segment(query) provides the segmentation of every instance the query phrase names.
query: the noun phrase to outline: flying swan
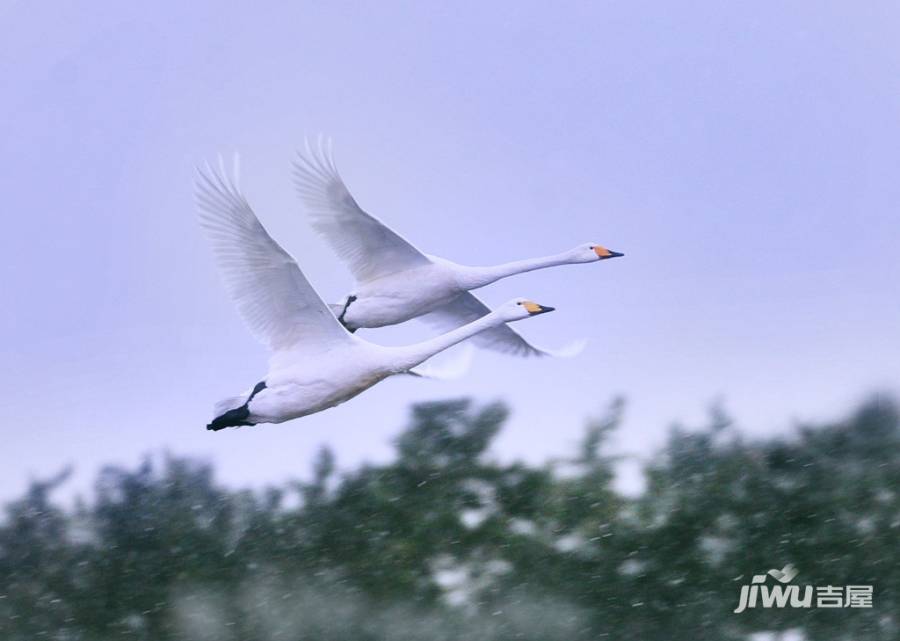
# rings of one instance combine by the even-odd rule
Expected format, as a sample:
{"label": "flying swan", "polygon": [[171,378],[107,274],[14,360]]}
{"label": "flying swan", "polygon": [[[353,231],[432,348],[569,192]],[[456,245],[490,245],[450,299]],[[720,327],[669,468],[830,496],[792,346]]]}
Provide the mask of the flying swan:
{"label": "flying swan", "polygon": [[[295,186],[308,211],[312,227],[323,235],[335,251],[348,265],[356,281],[356,287],[341,303],[330,306],[342,324],[352,333],[361,328],[373,328],[400,323],[417,317],[443,332],[473,321],[488,313],[490,309],[469,291],[515,274],[561,265],[593,262],[623,256],[596,243],[587,243],[559,254],[490,266],[465,266],[422,252],[378,219],[361,209],[340,177],[329,144],[326,148],[320,136],[316,150],[306,140],[306,154],[298,152],[294,165]],[[472,341],[478,346],[516,355],[571,355],[581,350],[583,342],[556,351],[537,348],[505,324],[479,333]]]}
{"label": "flying swan", "polygon": [[232,180],[220,162],[220,170],[199,170],[195,183],[195,192],[200,222],[210,241],[227,290],[252,333],[271,350],[269,370],[265,378],[243,394],[223,400],[215,405],[215,418],[206,427],[211,430],[265,423],[279,423],[324,410],[344,402],[392,375],[416,373],[415,368],[434,355],[480,332],[490,331],[511,322],[554,310],[525,299],[515,299],[463,326],[435,338],[407,346],[387,347],[371,343],[351,334],[336,318],[305,277],[295,261],[265,230],[238,188],[237,166]]}

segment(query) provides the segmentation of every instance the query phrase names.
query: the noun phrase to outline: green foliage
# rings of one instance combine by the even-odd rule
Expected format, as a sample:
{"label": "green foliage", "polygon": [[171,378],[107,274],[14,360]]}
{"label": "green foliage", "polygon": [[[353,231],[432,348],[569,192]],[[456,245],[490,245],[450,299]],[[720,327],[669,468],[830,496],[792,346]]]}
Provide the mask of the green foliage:
{"label": "green foliage", "polygon": [[[226,490],[215,483],[210,466],[172,456],[131,469],[107,468],[100,473],[92,501],[66,510],[51,503],[50,494],[67,476],[33,484],[24,497],[8,505],[0,530],[0,638],[11,641],[204,640],[219,641],[433,639],[553,639],[738,640],[758,631],[795,629],[818,641],[895,639],[900,637],[900,579],[897,537],[900,528],[900,421],[895,404],[874,398],[841,423],[803,427],[788,437],[745,441],[722,410],[713,410],[708,428],[673,431],[665,448],[646,466],[646,489],[633,499],[613,489],[616,459],[608,454],[608,440],[619,424],[624,405],[615,401],[606,416],[590,423],[574,457],[537,466],[498,463],[486,453],[508,415],[502,404],[474,407],[468,400],[415,405],[410,425],[397,439],[395,461],[338,475],[333,453],[323,449],[313,464],[312,478],[257,493]],[[757,609],[734,615],[739,589],[752,575],[793,563],[804,585],[874,584],[873,609]]]}

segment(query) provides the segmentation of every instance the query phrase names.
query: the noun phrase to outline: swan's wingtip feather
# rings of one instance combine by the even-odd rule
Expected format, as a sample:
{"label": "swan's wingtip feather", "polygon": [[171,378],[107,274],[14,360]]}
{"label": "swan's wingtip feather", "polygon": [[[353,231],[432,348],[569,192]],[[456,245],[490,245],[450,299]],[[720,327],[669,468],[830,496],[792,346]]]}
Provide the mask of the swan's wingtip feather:
{"label": "swan's wingtip feather", "polygon": [[452,360],[439,366],[424,363],[410,370],[409,373],[416,376],[437,380],[448,381],[458,380],[464,377],[471,368],[474,357],[475,350],[471,345],[465,344],[460,347]]}
{"label": "swan's wingtip feather", "polygon": [[590,342],[586,339],[578,339],[573,341],[559,350],[557,350],[557,356],[564,358],[572,358],[581,354],[587,347]]}
{"label": "swan's wingtip feather", "polygon": [[588,344],[588,339],[577,339],[558,349],[538,349],[537,355],[541,357],[568,358],[572,358],[581,354],[586,348]]}

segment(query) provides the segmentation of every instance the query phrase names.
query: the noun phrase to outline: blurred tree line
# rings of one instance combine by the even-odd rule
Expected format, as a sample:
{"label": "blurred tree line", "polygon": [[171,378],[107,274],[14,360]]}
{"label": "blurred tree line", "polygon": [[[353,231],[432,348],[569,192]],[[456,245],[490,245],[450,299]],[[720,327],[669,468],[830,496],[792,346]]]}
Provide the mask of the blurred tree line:
{"label": "blurred tree line", "polygon": [[[638,497],[622,496],[613,486],[615,460],[608,454],[608,439],[620,421],[621,403],[615,403],[606,417],[588,424],[581,447],[570,459],[539,466],[497,463],[485,454],[508,415],[503,404],[475,406],[467,400],[414,405],[410,425],[398,436],[395,461],[337,475],[332,454],[324,449],[315,461],[312,478],[257,493],[223,489],[206,463],[174,457],[133,469],[109,468],[100,472],[92,499],[63,510],[50,497],[66,475],[33,484],[24,497],[8,505],[0,527],[0,640],[199,640],[234,641],[473,640],[739,640],[764,630],[818,641],[900,639],[900,423],[894,402],[875,398],[834,424],[802,426],[786,437],[746,441],[721,412],[712,411],[708,427],[672,431],[666,446],[645,465],[646,487]],[[753,576],[788,563],[798,567],[797,583],[815,585],[874,584],[872,609],[756,609],[734,614],[740,589]]]}

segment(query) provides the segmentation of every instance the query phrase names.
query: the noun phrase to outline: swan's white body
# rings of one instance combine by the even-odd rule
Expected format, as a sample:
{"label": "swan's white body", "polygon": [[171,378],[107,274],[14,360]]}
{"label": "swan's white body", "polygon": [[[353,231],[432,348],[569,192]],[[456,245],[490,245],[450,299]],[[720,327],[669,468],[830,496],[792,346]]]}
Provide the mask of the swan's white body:
{"label": "swan's white body", "polygon": [[[343,344],[332,345],[325,351],[317,350],[313,351],[301,350],[276,352],[270,361],[269,371],[264,379],[267,387],[254,397],[248,405],[248,423],[278,423],[321,411],[345,402],[391,375],[402,371],[392,371],[390,354],[382,353],[375,345],[361,341],[349,341]],[[245,401],[250,395],[249,389],[242,397]],[[217,408],[227,410],[233,407]]]}
{"label": "swan's white body", "polygon": [[354,336],[338,321],[307,280],[292,257],[268,235],[234,182],[223,171],[200,173],[197,183],[197,200],[201,223],[210,239],[228,290],[249,328],[272,352],[266,377],[252,389],[217,403],[211,429],[270,422],[278,423],[324,410],[346,401],[391,375],[417,372],[416,368],[432,356],[472,336],[513,321],[551,310],[522,299],[511,302],[466,325],[433,339],[402,347],[379,346]]}
{"label": "swan's white body", "polygon": [[[426,314],[451,301],[462,292],[452,269],[446,262],[431,258],[432,262],[372,280],[359,283],[352,295],[357,299],[348,305],[345,300],[339,305],[331,306],[339,312],[343,312],[343,324],[350,329],[385,327]],[[418,299],[417,292],[427,292],[427,296]]]}
{"label": "swan's white body", "polygon": [[[348,264],[356,280],[356,287],[342,302],[330,307],[349,330],[381,327],[419,318],[445,331],[472,321],[488,313],[489,309],[471,291],[512,275],[555,266],[593,262],[622,255],[590,243],[560,254],[490,266],[466,266],[422,252],[376,218],[360,208],[339,175],[330,153],[321,144],[314,152],[307,143],[307,155],[299,155],[294,165],[296,186],[309,211],[312,224]],[[518,355],[543,355],[555,353],[533,346],[514,330],[504,325],[481,333],[472,340],[480,346]],[[574,347],[555,354],[574,352]]]}

